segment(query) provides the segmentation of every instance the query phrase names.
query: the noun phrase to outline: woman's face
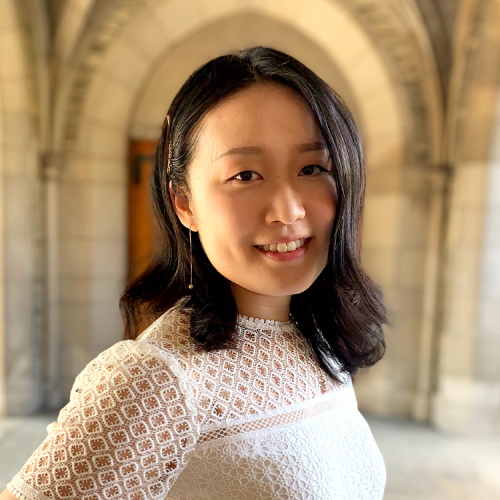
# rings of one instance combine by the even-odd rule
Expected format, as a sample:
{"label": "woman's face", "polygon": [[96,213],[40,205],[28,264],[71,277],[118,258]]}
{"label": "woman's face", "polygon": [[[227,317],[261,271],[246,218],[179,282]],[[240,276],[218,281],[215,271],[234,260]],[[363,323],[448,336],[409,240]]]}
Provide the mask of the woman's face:
{"label": "woman's face", "polygon": [[[208,113],[201,122],[196,147],[188,176],[191,196],[176,199],[175,205],[179,218],[185,226],[199,232],[200,241],[211,263],[228,280],[237,293],[279,297],[290,296],[304,291],[315,281],[327,263],[330,238],[335,215],[337,199],[332,167],[319,130],[309,109],[299,96],[289,88],[276,84],[256,84],[230,98]],[[288,255],[286,260],[277,260],[268,254],[285,255],[279,252],[265,252],[255,247],[296,238],[310,238],[303,249]],[[298,254],[298,258],[288,259]]]}

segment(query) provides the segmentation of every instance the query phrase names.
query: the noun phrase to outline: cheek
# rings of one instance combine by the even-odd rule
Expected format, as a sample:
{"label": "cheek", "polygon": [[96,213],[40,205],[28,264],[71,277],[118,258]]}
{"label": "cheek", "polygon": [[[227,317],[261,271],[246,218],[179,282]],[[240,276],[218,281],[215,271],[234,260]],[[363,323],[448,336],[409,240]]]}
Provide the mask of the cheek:
{"label": "cheek", "polygon": [[311,197],[311,201],[315,217],[320,226],[332,229],[335,218],[338,200],[334,180],[324,185],[320,192],[316,192],[314,197]]}
{"label": "cheek", "polygon": [[226,260],[236,253],[238,248],[242,248],[251,244],[255,226],[255,204],[247,203],[240,197],[223,196],[206,190],[203,197],[199,199],[196,209],[200,222],[200,237],[209,257],[219,260]]}
{"label": "cheek", "polygon": [[233,198],[226,196],[215,195],[211,196],[208,192],[205,204],[207,208],[202,212],[208,220],[207,224],[224,231],[225,237],[231,237],[232,233],[237,234],[243,231],[249,224],[253,217],[253,211],[255,211],[255,205],[250,204],[245,204],[244,200]]}
{"label": "cheek", "polygon": [[245,230],[253,227],[253,222],[255,218],[256,207],[255,203],[251,203],[240,197],[228,197],[220,198],[217,208],[217,216],[225,225],[228,229],[234,231],[234,234],[241,234],[245,232]]}

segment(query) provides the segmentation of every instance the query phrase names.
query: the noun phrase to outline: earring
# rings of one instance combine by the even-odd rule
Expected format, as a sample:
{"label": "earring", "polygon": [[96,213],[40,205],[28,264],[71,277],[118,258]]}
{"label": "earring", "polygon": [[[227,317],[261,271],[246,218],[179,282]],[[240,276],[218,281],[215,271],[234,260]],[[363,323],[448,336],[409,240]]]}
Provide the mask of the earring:
{"label": "earring", "polygon": [[172,148],[171,133],[171,120],[170,115],[167,114],[166,121],[167,119],[167,139],[168,145],[167,166],[167,175],[170,175],[171,167]]}
{"label": "earring", "polygon": [[191,272],[190,283],[188,287],[189,289],[193,289],[192,276],[192,247],[191,228],[191,223],[190,226],[189,231],[190,249],[190,264]]}

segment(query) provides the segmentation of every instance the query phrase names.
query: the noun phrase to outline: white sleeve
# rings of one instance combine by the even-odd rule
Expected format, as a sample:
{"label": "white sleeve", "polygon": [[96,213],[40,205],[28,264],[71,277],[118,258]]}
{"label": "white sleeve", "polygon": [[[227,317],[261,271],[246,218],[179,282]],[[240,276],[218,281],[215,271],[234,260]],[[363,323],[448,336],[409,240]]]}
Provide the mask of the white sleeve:
{"label": "white sleeve", "polygon": [[57,421],[49,425],[47,437],[8,486],[11,492],[31,500],[46,500],[77,498],[84,500],[105,500],[116,499],[139,500],[153,498],[164,498],[188,460],[188,456],[195,446],[199,435],[199,428],[196,423],[196,404],[187,376],[173,355],[145,341],[120,341],[91,361],[76,379],[71,392],[70,401],[60,412]]}

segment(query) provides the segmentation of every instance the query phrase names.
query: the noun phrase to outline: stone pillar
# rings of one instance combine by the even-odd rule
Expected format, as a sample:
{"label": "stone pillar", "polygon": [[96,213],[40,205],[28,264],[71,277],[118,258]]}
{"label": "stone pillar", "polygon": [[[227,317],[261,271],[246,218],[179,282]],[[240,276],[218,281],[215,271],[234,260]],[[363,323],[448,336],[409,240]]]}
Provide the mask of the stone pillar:
{"label": "stone pillar", "polygon": [[389,168],[369,169],[367,176],[367,191],[363,218],[362,261],[363,267],[370,277],[382,287],[390,324],[384,327],[387,348],[384,358],[374,366],[360,371],[355,378],[355,388],[360,409],[382,416],[410,417],[417,388],[419,369],[417,355],[421,339],[423,298],[425,289],[426,262],[429,258],[429,234],[432,230],[429,223],[429,216],[433,209],[427,181],[429,167],[409,165],[403,168]]}
{"label": "stone pillar", "polygon": [[1,200],[2,276],[1,319],[3,328],[1,369],[3,376],[3,412],[7,414],[29,414],[39,410],[43,401],[41,386],[42,357],[41,352],[42,330],[38,319],[42,317],[38,269],[40,230],[38,222],[39,213],[40,187],[38,154],[37,111],[32,98],[33,82],[30,73],[30,59],[26,49],[28,33],[19,19],[18,2],[11,0],[1,0],[0,5],[0,92],[2,99],[0,110],[2,167],[0,180]]}
{"label": "stone pillar", "polygon": [[433,421],[439,429],[465,434],[500,434],[500,236],[500,112],[500,104],[496,104],[496,128],[488,133],[490,122],[485,120],[475,133],[492,138],[488,153],[489,160],[471,158],[474,143],[470,143],[469,156],[456,165],[450,204],[450,216],[446,247],[447,260],[444,321],[440,342],[439,377],[439,388],[434,400]]}
{"label": "stone pillar", "polygon": [[62,159],[60,155],[52,153],[47,153],[43,157],[45,216],[45,260],[46,278],[45,282],[46,290],[46,356],[45,385],[44,389],[45,395],[45,406],[51,409],[57,409],[61,407],[62,401],[60,374],[60,319],[59,296],[59,187],[62,163]]}
{"label": "stone pillar", "polygon": [[429,173],[428,180],[430,191],[430,199],[429,218],[424,273],[424,280],[423,299],[418,351],[417,376],[417,385],[412,404],[412,416],[416,421],[429,422],[434,385],[437,350],[436,334],[439,294],[439,272],[441,261],[441,246],[444,218],[444,206],[446,171],[437,169]]}
{"label": "stone pillar", "polygon": [[[5,335],[4,287],[3,277],[0,282],[0,416],[4,415],[6,410],[6,376],[4,368],[6,364]],[[4,169],[3,158],[4,154],[2,113],[0,111],[0,277],[4,276],[4,215],[3,206],[4,202],[3,191],[3,173]],[[0,91],[0,110],[3,110],[2,95]]]}
{"label": "stone pillar", "polygon": [[444,309],[443,324],[439,342],[438,389],[434,397],[432,416],[432,420],[438,428],[455,432],[469,433],[478,428],[474,420],[481,417],[474,402],[479,395],[476,373],[476,355],[478,338],[480,295],[480,272],[482,265],[483,230],[485,213],[485,196],[487,164],[478,162],[463,162],[455,166],[452,184],[446,243],[446,272],[444,286]]}

